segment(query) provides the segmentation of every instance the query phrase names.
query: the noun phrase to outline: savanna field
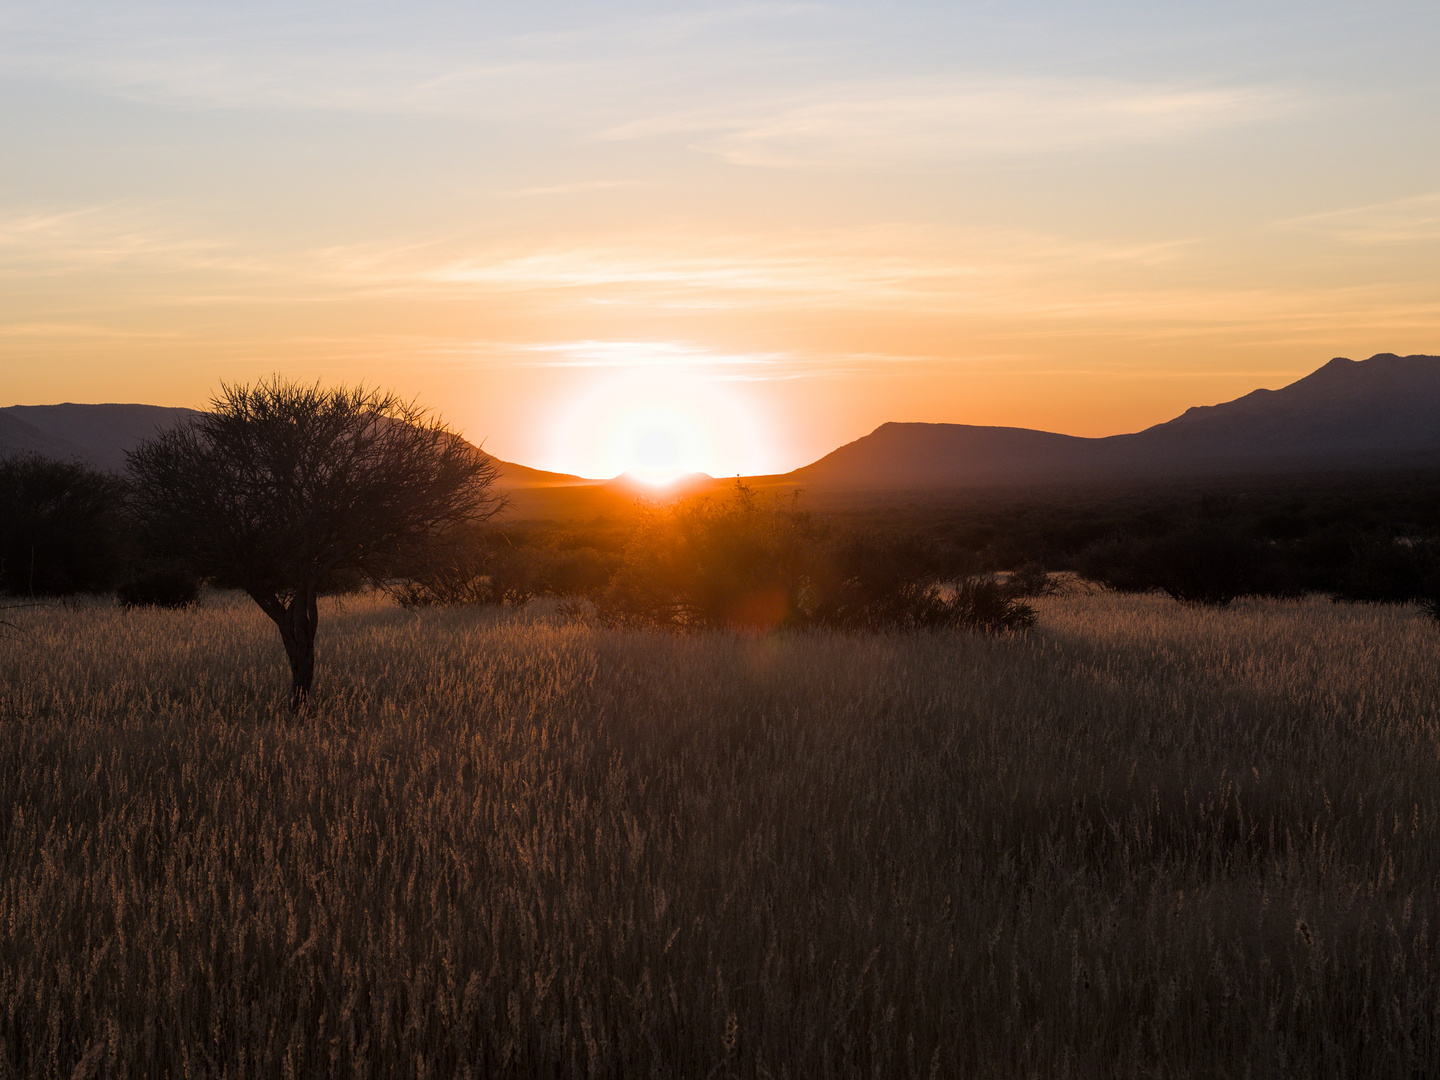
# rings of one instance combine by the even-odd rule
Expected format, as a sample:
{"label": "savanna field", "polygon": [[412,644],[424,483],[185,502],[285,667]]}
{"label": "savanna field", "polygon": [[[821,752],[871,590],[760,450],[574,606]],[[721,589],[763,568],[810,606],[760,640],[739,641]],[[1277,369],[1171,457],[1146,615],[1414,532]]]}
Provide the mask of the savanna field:
{"label": "savanna field", "polygon": [[314,708],[294,720],[275,626],[248,600],[214,593],[194,610],[126,610],[100,603],[11,610],[0,645],[0,1071],[13,1077],[244,1077],[1435,1076],[1440,1068],[1440,628],[1410,608],[1254,600],[1211,611],[1153,596],[1071,595],[1037,600],[1038,626],[1022,633],[675,635],[597,628],[551,607],[403,609],[378,599],[347,599],[324,610]]}

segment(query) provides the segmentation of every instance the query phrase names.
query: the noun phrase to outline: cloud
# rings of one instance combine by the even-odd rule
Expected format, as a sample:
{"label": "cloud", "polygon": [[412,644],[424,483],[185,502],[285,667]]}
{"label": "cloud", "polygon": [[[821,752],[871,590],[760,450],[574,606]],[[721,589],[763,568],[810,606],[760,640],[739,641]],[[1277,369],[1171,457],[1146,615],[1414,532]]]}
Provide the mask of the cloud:
{"label": "cloud", "polygon": [[1156,267],[1179,258],[1193,242],[1187,239],[1153,244],[1104,244],[1008,230],[943,229],[893,225],[866,228],[727,235],[638,234],[620,242],[520,248],[490,247],[445,259],[437,253],[352,253],[346,260],[378,288],[440,292],[500,292],[564,293],[588,303],[664,310],[775,309],[790,308],[958,312],[990,310],[1022,293],[1038,294],[1055,281],[1134,272],[1150,276]]}
{"label": "cloud", "polygon": [[467,112],[524,114],[526,98],[514,92],[542,86],[585,62],[547,45],[544,35],[484,30],[482,18],[447,28],[437,17],[388,18],[362,5],[248,3],[241,5],[138,0],[122,5],[97,5],[77,0],[19,0],[0,10],[0,73],[93,88],[123,97],[195,107],[328,110],[391,114]]}
{"label": "cloud", "polygon": [[784,353],[718,353],[704,346],[674,341],[620,341],[585,340],[579,341],[534,344],[522,347],[530,356],[529,362],[537,366],[577,368],[650,368],[670,370],[689,367],[721,368],[765,366],[787,359]]}
{"label": "cloud", "polygon": [[1440,241],[1440,191],[1406,198],[1288,219],[1278,222],[1275,227],[1318,234],[1343,243],[1362,246],[1382,246]]}
{"label": "cloud", "polygon": [[500,197],[519,198],[541,196],[583,194],[596,191],[630,189],[651,186],[652,182],[636,180],[591,180],[522,188],[497,192]]}
{"label": "cloud", "polygon": [[1101,80],[929,79],[836,85],[783,100],[757,100],[740,105],[666,113],[612,127],[600,136],[611,141],[687,137],[696,148],[742,165],[807,166],[910,159],[945,160],[1001,155],[1042,153],[1172,139],[1222,127],[1253,123],[1287,114],[1298,106],[1296,95],[1275,86],[1254,86],[1214,88],[1132,84]]}
{"label": "cloud", "polygon": [[[521,5],[493,10],[423,5],[411,16],[363,5],[249,3],[242,5],[145,0],[98,7],[83,0],[19,0],[0,7],[0,74],[83,86],[128,98],[198,107],[442,116],[549,128],[569,139],[673,141],[738,164],[772,166],[865,166],[1053,152],[1168,140],[1286,115],[1300,106],[1299,94],[1278,85],[1146,82],[1098,77],[1035,77],[1042,66],[1012,44],[986,73],[960,67],[919,76],[903,65],[915,46],[908,22],[885,26],[847,16],[829,4],[742,4],[658,13],[621,6],[607,14]],[[525,193],[562,193],[561,183]]]}
{"label": "cloud", "polygon": [[[684,340],[638,340],[508,341],[451,339],[408,343],[409,354],[443,359],[453,365],[535,369],[568,369],[615,373],[643,379],[698,378],[707,383],[785,382],[803,379],[860,376],[882,369],[955,360],[930,354],[795,350],[762,352],[728,352],[700,342]],[[966,360],[992,360],[1000,358],[980,356]]]}
{"label": "cloud", "polygon": [[[253,243],[185,225],[162,203],[129,204],[118,202],[61,211],[35,211],[0,218],[0,280],[22,283],[31,303],[39,281],[71,282],[48,295],[68,309],[82,303],[113,304],[120,295],[181,303],[208,302],[259,294],[294,297],[322,282],[312,267],[281,253],[263,252]],[[13,303],[0,302],[0,312],[14,307]]]}
{"label": "cloud", "polygon": [[[429,356],[445,364],[474,362],[556,368],[697,367],[729,380],[776,379],[868,369],[892,344],[871,335],[847,342],[838,326],[888,324],[898,337],[920,342],[964,326],[972,344],[1096,335],[1152,341],[1246,334],[1258,341],[1323,339],[1370,328],[1390,334],[1439,326],[1440,308],[1420,281],[1410,288],[1296,281],[1291,288],[1255,287],[1246,278],[1225,283],[1194,275],[1207,264],[1207,252],[1188,239],[1152,244],[1080,242],[1038,232],[896,225],[762,234],[638,233],[587,243],[488,241],[461,234],[437,235],[404,244],[374,243],[272,250],[256,238],[186,227],[159,205],[118,203],[69,213],[37,212],[0,219],[0,280],[27,283],[0,306],[0,321],[14,327],[73,322],[77,294],[108,319],[139,309],[196,312],[252,300],[322,312],[330,300],[381,305],[394,321],[387,332],[366,341],[290,340],[316,354]],[[841,347],[816,358],[796,349],[797,336],[786,331],[783,348],[713,348],[703,343],[735,319],[742,326],[830,328],[813,336]],[[1440,198],[1428,196],[1318,219],[1374,239],[1376,219],[1410,222],[1395,233],[1412,237]],[[487,347],[456,331],[477,310],[494,311],[522,339],[540,325],[565,326],[577,336],[557,342]],[[625,333],[662,317],[678,336],[655,343]],[[165,329],[153,313],[123,320],[138,330]],[[303,332],[325,335],[322,321]],[[442,311],[447,329],[429,323]]]}
{"label": "cloud", "polygon": [[11,0],[0,7],[0,75],[85,87],[122,98],[197,108],[327,111],[531,121],[539,115],[564,127],[611,124],[626,113],[630,101],[676,100],[682,86],[746,64],[739,57],[770,52],[746,34],[798,17],[824,17],[824,6],[757,4],[665,13],[616,6],[589,10],[569,4],[476,5],[423,2],[403,7],[317,0],[256,0],[236,5],[204,0],[132,0],[124,4],[102,4],[89,0]]}

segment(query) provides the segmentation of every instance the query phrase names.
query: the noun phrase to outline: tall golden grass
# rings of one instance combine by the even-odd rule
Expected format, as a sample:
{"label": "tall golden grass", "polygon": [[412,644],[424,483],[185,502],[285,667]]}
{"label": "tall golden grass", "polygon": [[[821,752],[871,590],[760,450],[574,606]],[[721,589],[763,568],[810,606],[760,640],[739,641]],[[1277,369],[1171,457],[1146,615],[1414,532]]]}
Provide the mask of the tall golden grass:
{"label": "tall golden grass", "polygon": [[403,609],[358,600],[326,613],[316,707],[300,722],[287,718],[280,645],[254,606],[222,598],[183,613],[92,607],[19,611],[0,647],[0,1069],[8,1076],[671,1076],[1426,1076],[1440,1067],[1440,680],[1438,628],[1408,610],[1265,601],[1204,612],[1153,598],[1097,596],[1042,600],[1040,628],[1020,636],[669,636],[599,630],[533,610]]}

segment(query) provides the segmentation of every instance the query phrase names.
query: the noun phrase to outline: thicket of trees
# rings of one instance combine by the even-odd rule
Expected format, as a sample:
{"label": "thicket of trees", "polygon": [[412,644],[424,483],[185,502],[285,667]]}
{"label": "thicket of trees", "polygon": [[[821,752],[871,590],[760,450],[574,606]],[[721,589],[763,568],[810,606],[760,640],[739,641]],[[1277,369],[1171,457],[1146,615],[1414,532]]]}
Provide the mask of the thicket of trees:
{"label": "thicket of trees", "polygon": [[1182,602],[1223,606],[1242,596],[1287,597],[1322,591],[1338,601],[1404,603],[1413,601],[1440,619],[1440,543],[1432,538],[1363,535],[1350,537],[1343,552],[1317,555],[1305,545],[1266,543],[1238,530],[1202,526],[1151,537],[1118,536],[1087,548],[1074,562],[1083,576],[1123,592],[1161,591]]}
{"label": "thicket of trees", "polygon": [[74,462],[56,461],[36,456],[20,456],[0,461],[0,591],[13,596],[45,597],[108,591],[122,579],[127,557],[122,485],[117,479]]}

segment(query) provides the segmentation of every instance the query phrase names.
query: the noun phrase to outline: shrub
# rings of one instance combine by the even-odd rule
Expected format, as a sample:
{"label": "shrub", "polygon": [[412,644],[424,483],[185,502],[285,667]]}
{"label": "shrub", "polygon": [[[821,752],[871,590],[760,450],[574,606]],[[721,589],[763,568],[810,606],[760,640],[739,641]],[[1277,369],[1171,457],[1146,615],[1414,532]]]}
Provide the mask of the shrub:
{"label": "shrub", "polygon": [[973,558],[913,539],[898,541],[872,535],[837,535],[794,507],[763,498],[739,483],[726,498],[702,498],[668,511],[653,511],[625,552],[623,563],[596,606],[605,623],[685,629],[718,628],[757,630],[810,626],[854,630],[968,628],[998,631],[1032,625],[1035,613],[1000,584],[973,576]]}
{"label": "shrub", "polygon": [[991,632],[998,632],[1029,627],[1035,623],[1036,615],[1033,607],[1017,600],[1017,594],[1004,583],[985,578],[970,578],[955,584],[946,603],[952,625]]}
{"label": "shrub", "polygon": [[117,598],[126,607],[184,608],[194,604],[198,599],[201,583],[199,578],[187,569],[176,567],[153,567],[138,571],[121,584],[117,591]]}
{"label": "shrub", "polygon": [[1425,612],[1440,620],[1440,541],[1408,538],[1400,539],[1382,538],[1370,540],[1358,546],[1338,587],[1332,591],[1332,598],[1338,601],[1403,603],[1417,601]]}
{"label": "shrub", "polygon": [[1060,591],[1060,586],[1043,565],[1035,562],[1027,562],[1008,576],[1005,581],[1005,590],[1011,597],[1036,597],[1057,595]]}
{"label": "shrub", "polygon": [[472,529],[450,534],[412,552],[401,569],[401,574],[386,584],[387,591],[404,607],[419,607],[453,604],[483,604],[495,602],[489,568],[492,552],[481,534]]}
{"label": "shrub", "polygon": [[624,551],[622,563],[596,605],[601,620],[612,625],[643,625],[682,629],[726,627],[757,630],[793,625],[804,617],[807,560],[821,533],[809,516],[761,499],[754,490],[738,483],[727,498],[699,498],[668,509],[654,509],[647,514]]}
{"label": "shrub", "polygon": [[405,607],[466,604],[493,605],[508,604],[519,605],[539,596],[586,596],[604,590],[612,574],[604,554],[591,548],[562,548],[513,542],[506,533],[491,529],[468,529],[420,551],[407,562],[402,575],[387,584],[387,591]]}
{"label": "shrub", "polygon": [[912,536],[897,538],[871,534],[853,534],[832,542],[816,555],[811,582],[813,601],[808,613],[812,624],[849,629],[929,629],[966,628],[993,631],[1022,628],[1034,623],[1034,610],[1017,599],[1017,593],[989,577],[977,575],[975,555]]}
{"label": "shrub", "polygon": [[1122,592],[1162,591],[1178,601],[1223,607],[1239,596],[1250,594],[1278,595],[1288,592],[1264,544],[1223,526],[1202,522],[1153,538],[1118,537],[1090,547],[1076,560],[1083,576]]}

